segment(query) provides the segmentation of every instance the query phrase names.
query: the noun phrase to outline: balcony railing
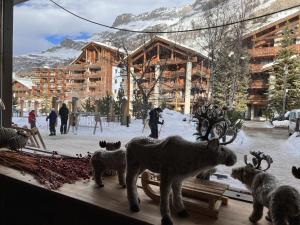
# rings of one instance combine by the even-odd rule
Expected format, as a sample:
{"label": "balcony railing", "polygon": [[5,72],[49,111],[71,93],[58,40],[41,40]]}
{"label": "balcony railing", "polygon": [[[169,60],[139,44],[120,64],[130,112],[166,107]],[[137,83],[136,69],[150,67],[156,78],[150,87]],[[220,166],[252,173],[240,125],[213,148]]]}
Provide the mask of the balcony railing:
{"label": "balcony railing", "polygon": [[255,80],[251,82],[250,87],[250,88],[255,89],[268,88],[268,84],[267,81],[263,80]]}
{"label": "balcony railing", "polygon": [[267,98],[266,96],[258,95],[249,95],[248,97],[248,101],[250,104],[257,105],[263,105],[267,104]]}
{"label": "balcony railing", "polygon": [[66,86],[68,88],[82,88],[86,86],[86,84],[84,83],[67,83]]}
{"label": "balcony railing", "polygon": [[[249,49],[248,52],[251,57],[266,57],[277,56],[282,48],[281,46],[276,46],[272,47],[268,47],[260,48]],[[290,48],[295,51],[295,53],[299,54],[300,52],[300,45],[292,45]]]}
{"label": "balcony railing", "polygon": [[66,79],[82,80],[86,79],[85,78],[85,75],[83,74],[68,74],[66,77]]}
{"label": "balcony railing", "polygon": [[262,72],[263,65],[261,64],[251,64],[250,67],[251,72],[253,73],[257,73]]}

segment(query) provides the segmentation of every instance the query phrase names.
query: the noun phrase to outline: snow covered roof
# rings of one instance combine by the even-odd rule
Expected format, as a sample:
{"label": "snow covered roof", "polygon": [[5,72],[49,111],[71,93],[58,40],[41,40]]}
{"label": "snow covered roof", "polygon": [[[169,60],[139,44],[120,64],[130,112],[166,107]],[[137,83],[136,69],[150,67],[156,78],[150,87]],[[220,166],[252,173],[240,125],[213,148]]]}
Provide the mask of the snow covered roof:
{"label": "snow covered roof", "polygon": [[163,42],[168,42],[166,43],[172,44],[176,47],[184,50],[187,51],[191,52],[197,55],[201,55],[203,58],[207,58],[207,56],[206,56],[200,52],[197,51],[188,46],[181,44],[175,41],[162,36],[156,35],[154,38],[150,39],[147,41],[145,43],[134,50],[132,51],[130,55],[134,55],[135,54],[141,50],[142,50],[144,46],[150,45],[151,43],[156,41],[159,40]]}
{"label": "snow covered roof", "polygon": [[255,27],[247,33],[244,37],[245,39],[250,37],[255,34],[272,27],[279,23],[283,22],[292,18],[300,15],[300,9],[298,8],[294,8],[296,9],[293,9],[276,14],[275,14],[268,19],[267,20],[266,22],[262,24],[258,23],[259,25],[259,27]]}
{"label": "snow covered roof", "polygon": [[103,47],[110,50],[124,54],[127,52],[124,49],[115,47],[115,46],[110,45],[100,42],[95,41],[91,41],[84,45],[81,49],[82,51],[79,56],[74,59],[70,64],[71,65],[75,63],[83,54],[83,50],[89,46],[89,45],[94,44],[99,45],[97,46]]}
{"label": "snow covered roof", "polygon": [[29,89],[33,89],[32,88],[34,85],[31,79],[16,77],[17,76],[13,76],[13,81],[19,82],[20,83]]}
{"label": "snow covered roof", "polygon": [[121,48],[116,47],[105,43],[95,41],[91,41],[93,42],[90,42],[83,46],[81,49],[82,50],[84,49],[91,44],[95,44],[102,47],[109,49],[113,51],[119,52],[125,54],[125,50]]}

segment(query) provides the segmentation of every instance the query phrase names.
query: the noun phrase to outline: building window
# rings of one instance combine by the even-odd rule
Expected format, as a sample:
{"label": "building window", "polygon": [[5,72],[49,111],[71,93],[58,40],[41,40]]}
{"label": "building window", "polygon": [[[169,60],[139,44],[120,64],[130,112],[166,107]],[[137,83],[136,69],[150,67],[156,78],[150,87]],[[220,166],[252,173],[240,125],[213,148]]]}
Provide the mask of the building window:
{"label": "building window", "polygon": [[115,95],[117,92],[116,88],[114,91]]}
{"label": "building window", "polygon": [[116,78],[115,80],[115,84],[117,84],[118,83]]}
{"label": "building window", "polygon": [[118,69],[115,69],[115,73],[118,73]]}

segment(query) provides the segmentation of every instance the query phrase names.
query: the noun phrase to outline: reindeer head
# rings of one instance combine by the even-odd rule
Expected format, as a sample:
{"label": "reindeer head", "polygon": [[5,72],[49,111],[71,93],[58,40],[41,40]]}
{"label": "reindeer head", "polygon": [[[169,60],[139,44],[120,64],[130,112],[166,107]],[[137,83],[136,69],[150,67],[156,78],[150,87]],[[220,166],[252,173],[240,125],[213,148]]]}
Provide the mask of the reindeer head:
{"label": "reindeer head", "polygon": [[216,157],[218,161],[218,164],[223,164],[227,166],[231,166],[235,164],[237,160],[236,154],[231,150],[227,147],[220,145],[219,140],[216,138],[213,139],[208,141],[207,148],[207,149],[213,153],[216,153]]}
{"label": "reindeer head", "polygon": [[[244,156],[244,161],[246,165],[242,167],[234,168],[231,175],[234,179],[238,179],[249,187],[251,187],[252,182],[256,174],[261,172],[263,171],[267,171],[270,167],[273,162],[272,158],[268,155],[266,155],[262,152],[258,151],[259,152],[251,151],[250,154],[255,157],[252,158],[252,163],[249,163],[247,159],[247,155]],[[264,169],[263,170],[261,165],[262,161],[266,161],[268,166]]]}
{"label": "reindeer head", "polygon": [[[208,140],[213,136],[218,138],[223,141],[219,145],[226,145],[233,142],[237,136],[238,130],[235,124],[231,124],[229,120],[225,118],[225,111],[227,111],[227,107],[219,108],[218,106],[207,103],[200,107],[199,107],[194,116],[194,117],[198,119],[197,129],[197,133],[193,134],[198,136],[197,139],[204,141]],[[227,135],[231,136],[229,140],[225,140]]]}

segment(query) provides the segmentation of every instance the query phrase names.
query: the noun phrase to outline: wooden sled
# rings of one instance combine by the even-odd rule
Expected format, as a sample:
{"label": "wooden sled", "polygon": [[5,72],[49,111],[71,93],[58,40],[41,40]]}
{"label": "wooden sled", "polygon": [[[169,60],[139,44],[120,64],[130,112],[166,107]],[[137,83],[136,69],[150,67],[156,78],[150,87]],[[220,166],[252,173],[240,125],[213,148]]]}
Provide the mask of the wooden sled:
{"label": "wooden sled", "polygon": [[13,125],[12,128],[16,129],[18,131],[23,131],[27,133],[29,137],[29,139],[26,145],[26,146],[33,147],[39,149],[41,149],[46,150],[46,146],[40,133],[38,129],[38,128],[34,127],[36,128],[31,129],[23,127],[19,127],[15,125]]}
{"label": "wooden sled", "polygon": [[[228,197],[223,196],[224,192],[228,189],[228,185],[221,184],[213,181],[200,180],[196,178],[188,178],[183,184],[182,192],[184,204],[188,210],[203,214],[211,217],[218,218],[219,211],[222,205],[228,205]],[[142,187],[146,195],[148,195],[151,199],[157,203],[159,203],[160,199],[159,190],[159,177],[152,173],[147,171],[143,173],[141,177],[141,181]]]}

